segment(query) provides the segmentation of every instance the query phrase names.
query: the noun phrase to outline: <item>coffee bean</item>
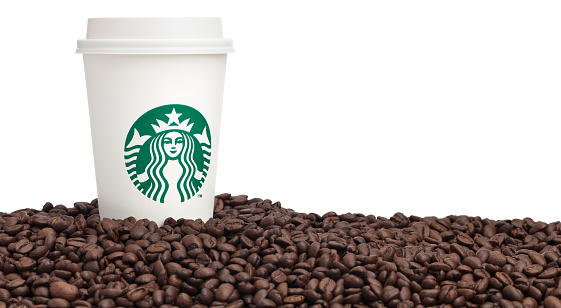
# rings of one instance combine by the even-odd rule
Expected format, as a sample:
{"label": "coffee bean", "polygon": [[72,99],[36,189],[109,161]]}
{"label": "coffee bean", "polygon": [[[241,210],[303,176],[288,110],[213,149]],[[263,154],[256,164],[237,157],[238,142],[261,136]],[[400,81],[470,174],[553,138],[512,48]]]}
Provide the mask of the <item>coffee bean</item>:
{"label": "coffee bean", "polygon": [[79,294],[79,291],[77,287],[71,284],[69,284],[63,281],[55,281],[57,282],[52,282],[49,287],[49,291],[52,296],[58,298],[62,298],[69,302],[71,302],[77,299]]}
{"label": "coffee bean", "polygon": [[239,300],[235,301],[226,305],[226,308],[240,308],[244,307],[244,301],[242,300]]}
{"label": "coffee bean", "polygon": [[195,278],[204,279],[208,278],[213,277],[216,275],[216,271],[214,269],[205,267],[203,267],[194,271],[193,275]]}
{"label": "coffee bean", "polygon": [[445,263],[441,262],[434,262],[429,265],[429,270],[436,271],[443,271],[447,272],[451,270],[451,267]]}
{"label": "coffee bean", "polygon": [[148,231],[148,229],[143,225],[135,225],[130,231],[130,237],[135,240],[138,240],[142,238]]}
{"label": "coffee bean", "polygon": [[354,275],[348,275],[344,280],[344,284],[346,288],[360,288],[364,285],[364,281],[360,278]]}
{"label": "coffee bean", "polygon": [[558,225],[534,221],[530,219],[497,221],[466,216],[450,216],[443,218],[408,216],[398,213],[388,218],[349,213],[338,215],[331,211],[323,215],[297,213],[269,200],[224,194],[215,199],[216,216],[207,221],[169,218],[160,228],[152,221],[130,217],[124,220],[100,219],[96,201],[76,203],[73,208],[46,204],[43,211],[22,210],[0,216],[0,283],[0,301],[11,305],[17,300],[45,306],[126,307],[201,307],[205,306],[250,307],[319,307],[351,305],[359,307],[412,307],[417,305],[451,307],[522,307],[555,306],[561,293],[559,276],[560,254],[556,245],[561,244]]}
{"label": "coffee bean", "polygon": [[34,246],[32,242],[27,239],[22,239],[15,244],[15,251],[21,254],[26,254],[30,252],[34,249]]}
{"label": "coffee bean", "polygon": [[483,262],[478,257],[472,256],[468,256],[470,257],[467,257],[462,260],[462,264],[469,266],[472,270],[479,269],[481,269],[483,266]]}
{"label": "coffee bean", "polygon": [[[495,275],[496,279],[498,280],[500,284],[505,285],[510,285],[514,284],[513,280],[512,279],[509,275],[509,274],[502,272],[497,272]],[[492,279],[489,279],[490,283],[492,282]]]}
{"label": "coffee bean", "polygon": [[142,300],[149,292],[148,288],[144,287],[137,287],[127,292],[126,295],[127,299],[133,302],[136,302]]}
{"label": "coffee bean", "polygon": [[547,308],[560,308],[561,306],[561,299],[558,298],[553,296],[548,296],[544,299],[543,303],[544,307]]}
{"label": "coffee bean", "polygon": [[106,288],[101,291],[101,293],[104,297],[108,298],[115,299],[124,295],[125,291],[126,290],[114,288]]}
{"label": "coffee bean", "polygon": [[200,292],[197,297],[198,301],[202,303],[204,305],[210,305],[214,299],[214,295],[212,291],[208,289],[204,288],[200,291]]}
{"label": "coffee bean", "polygon": [[292,295],[283,299],[283,302],[286,304],[291,304],[296,306],[300,305],[305,302],[305,297],[302,295]]}
{"label": "coffee bean", "polygon": [[400,290],[392,286],[385,286],[382,293],[382,298],[381,298],[384,303],[389,303],[391,300],[399,298]]}
{"label": "coffee bean", "polygon": [[227,283],[220,285],[216,291],[215,296],[218,301],[226,302],[230,297],[234,291],[235,289],[233,285],[228,283]]}
{"label": "coffee bean", "polygon": [[54,298],[47,301],[47,307],[52,308],[67,308],[71,307],[71,305],[66,299],[60,298]]}
{"label": "coffee bean", "polygon": [[507,261],[506,256],[499,252],[491,252],[488,257],[487,262],[494,265],[501,266],[501,267],[505,265]]}
{"label": "coffee bean", "polygon": [[115,308],[116,306],[116,304],[113,299],[103,299],[98,303],[98,307],[101,308]]}
{"label": "coffee bean", "polygon": [[287,276],[284,272],[280,270],[275,270],[277,271],[272,272],[271,277],[271,282],[272,280],[275,284],[279,284],[287,281],[288,277]]}
{"label": "coffee bean", "polygon": [[524,298],[522,291],[521,291],[512,285],[508,285],[504,287],[502,292],[504,297],[505,298],[512,301],[522,301]]}
{"label": "coffee bean", "polygon": [[525,274],[531,277],[537,276],[543,272],[543,266],[542,266],[538,264],[533,264],[526,266],[523,270],[524,274]]}
{"label": "coffee bean", "polygon": [[165,304],[165,291],[161,290],[155,290],[152,295],[152,299],[155,305],[159,307]]}
{"label": "coffee bean", "polygon": [[244,228],[244,224],[243,220],[239,219],[231,218],[232,219],[227,219],[224,227],[225,231],[229,232],[230,233],[236,233],[240,231]]}

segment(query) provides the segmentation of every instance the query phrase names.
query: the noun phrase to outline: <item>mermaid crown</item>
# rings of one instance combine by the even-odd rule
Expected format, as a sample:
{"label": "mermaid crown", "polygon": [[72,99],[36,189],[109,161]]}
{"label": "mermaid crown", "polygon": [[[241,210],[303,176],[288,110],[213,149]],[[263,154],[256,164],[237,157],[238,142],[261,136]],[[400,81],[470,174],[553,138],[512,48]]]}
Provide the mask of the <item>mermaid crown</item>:
{"label": "mermaid crown", "polygon": [[151,124],[156,134],[164,131],[173,130],[181,130],[186,132],[190,132],[193,125],[193,123],[189,124],[189,118],[181,122],[179,121],[179,117],[183,114],[175,112],[175,107],[170,114],[164,114],[169,118],[167,123],[156,118],[158,125]]}

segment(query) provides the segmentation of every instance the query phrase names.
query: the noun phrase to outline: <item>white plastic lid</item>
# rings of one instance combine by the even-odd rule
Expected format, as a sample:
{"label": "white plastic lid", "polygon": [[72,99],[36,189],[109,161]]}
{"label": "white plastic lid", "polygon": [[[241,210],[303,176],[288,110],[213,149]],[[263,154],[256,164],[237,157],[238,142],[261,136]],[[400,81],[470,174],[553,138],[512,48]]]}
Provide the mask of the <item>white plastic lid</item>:
{"label": "white plastic lid", "polygon": [[86,39],[78,40],[76,53],[81,54],[221,54],[234,52],[232,39],[223,38],[221,18],[191,17],[189,18],[92,18],[88,19],[87,35]]}

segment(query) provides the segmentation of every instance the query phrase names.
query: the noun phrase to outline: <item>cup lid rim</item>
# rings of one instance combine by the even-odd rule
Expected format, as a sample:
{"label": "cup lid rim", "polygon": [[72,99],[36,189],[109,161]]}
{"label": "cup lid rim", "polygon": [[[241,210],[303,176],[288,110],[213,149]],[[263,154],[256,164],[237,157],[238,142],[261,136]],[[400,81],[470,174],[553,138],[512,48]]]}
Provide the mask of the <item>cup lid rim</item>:
{"label": "cup lid rim", "polygon": [[224,54],[234,52],[233,43],[232,39],[226,38],[213,38],[209,39],[86,39],[78,40],[76,54]]}

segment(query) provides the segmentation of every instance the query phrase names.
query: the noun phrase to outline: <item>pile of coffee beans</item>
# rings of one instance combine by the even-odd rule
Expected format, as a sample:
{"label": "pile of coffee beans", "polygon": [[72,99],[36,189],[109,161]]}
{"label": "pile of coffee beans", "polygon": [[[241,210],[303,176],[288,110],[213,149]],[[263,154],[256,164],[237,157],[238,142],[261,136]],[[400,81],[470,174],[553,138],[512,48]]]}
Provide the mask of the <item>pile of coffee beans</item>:
{"label": "pile of coffee beans", "polygon": [[9,214],[0,212],[0,307],[314,307],[561,307],[560,253],[561,243],[561,223],[536,222],[529,218],[499,221],[466,216],[430,217],[407,216],[398,213],[389,218],[350,213],[338,215],[332,211],[323,215],[295,212],[269,200],[223,194],[215,197],[215,216],[208,221],[168,218],[160,228],[154,221],[130,217],[124,220],[100,219],[96,200],[74,204],[73,208],[47,203],[42,210],[25,209]]}

